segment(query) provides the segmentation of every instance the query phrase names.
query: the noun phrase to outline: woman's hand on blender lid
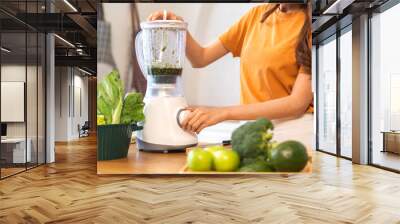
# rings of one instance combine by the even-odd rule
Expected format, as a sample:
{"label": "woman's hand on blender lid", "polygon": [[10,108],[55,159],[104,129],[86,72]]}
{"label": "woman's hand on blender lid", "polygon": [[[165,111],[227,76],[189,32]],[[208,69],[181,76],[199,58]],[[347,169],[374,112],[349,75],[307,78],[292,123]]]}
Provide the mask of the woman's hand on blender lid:
{"label": "woman's hand on blender lid", "polygon": [[[147,19],[149,21],[159,20],[163,20],[164,18],[164,11],[162,10],[158,11],[157,11],[150,14]],[[184,21],[182,17],[178,16],[172,12],[168,11],[166,13],[166,19],[169,20],[177,20]]]}

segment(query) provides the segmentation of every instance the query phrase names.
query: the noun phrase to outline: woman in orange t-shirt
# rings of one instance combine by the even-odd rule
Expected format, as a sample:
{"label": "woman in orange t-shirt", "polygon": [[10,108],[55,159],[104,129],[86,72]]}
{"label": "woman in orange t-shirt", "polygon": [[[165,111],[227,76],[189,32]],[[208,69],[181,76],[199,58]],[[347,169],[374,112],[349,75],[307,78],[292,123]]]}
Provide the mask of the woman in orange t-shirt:
{"label": "woman in orange t-shirt", "polygon": [[[236,57],[240,57],[240,67],[241,105],[224,107],[198,107],[188,108],[192,111],[183,122],[184,129],[198,133],[204,128],[226,120],[250,120],[264,117],[273,120],[291,119],[301,117],[308,113],[311,114],[313,110],[312,102],[313,96],[311,88],[311,31],[310,12],[308,4],[264,4],[253,8],[229,29],[219,37],[217,41],[206,47],[200,46],[188,32],[186,54],[193,67],[198,68],[206,66],[230,52]],[[147,20],[162,19],[163,14],[162,10],[151,14]],[[182,18],[168,11],[167,19],[182,20]]]}

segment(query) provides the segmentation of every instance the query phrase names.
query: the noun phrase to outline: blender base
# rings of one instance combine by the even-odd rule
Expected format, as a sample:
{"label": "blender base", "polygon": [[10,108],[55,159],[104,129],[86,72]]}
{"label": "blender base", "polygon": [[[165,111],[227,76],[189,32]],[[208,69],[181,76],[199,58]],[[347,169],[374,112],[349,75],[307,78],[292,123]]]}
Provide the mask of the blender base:
{"label": "blender base", "polygon": [[198,144],[182,145],[175,145],[177,146],[171,145],[166,145],[156,144],[145,142],[138,138],[136,140],[137,147],[139,151],[152,152],[166,153],[171,152],[181,152],[186,150],[186,148],[195,146]]}

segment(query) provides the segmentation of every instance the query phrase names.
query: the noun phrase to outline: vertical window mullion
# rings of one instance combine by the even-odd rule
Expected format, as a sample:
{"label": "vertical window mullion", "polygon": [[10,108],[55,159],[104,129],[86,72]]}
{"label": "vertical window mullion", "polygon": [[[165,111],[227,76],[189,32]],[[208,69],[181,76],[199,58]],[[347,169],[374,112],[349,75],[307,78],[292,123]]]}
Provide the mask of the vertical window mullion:
{"label": "vertical window mullion", "polygon": [[341,157],[341,123],[340,106],[341,98],[340,89],[341,75],[340,54],[340,39],[341,33],[339,29],[340,28],[337,28],[336,37],[336,152],[337,156]]}
{"label": "vertical window mullion", "polygon": [[372,32],[371,25],[372,15],[372,11],[368,12],[368,22],[367,20],[368,26],[367,36],[368,42],[368,50],[367,57],[368,67],[367,71],[368,95],[368,101],[367,99],[368,105],[368,116],[367,114],[368,120],[367,128],[368,130],[368,138],[367,136],[368,144],[368,149],[367,164],[373,164],[373,155],[372,134],[372,82],[371,84],[372,76],[372,67],[371,63],[372,49]]}
{"label": "vertical window mullion", "polygon": [[[36,166],[40,165],[39,164],[39,68],[39,34],[37,30],[36,32],[36,76]],[[36,12],[38,15],[39,11],[39,1],[37,0],[36,3]]]}
{"label": "vertical window mullion", "polygon": [[[1,119],[1,109],[2,111],[1,104],[1,86],[2,74],[1,70],[2,66],[2,53],[0,50],[0,124],[2,124]],[[2,46],[2,34],[1,30],[2,26],[1,25],[3,23],[0,23],[0,47]],[[0,161],[0,179],[2,179],[2,164]],[[2,144],[0,144],[0,158],[2,158],[1,156],[2,148]]]}
{"label": "vertical window mullion", "polygon": [[316,120],[316,134],[315,139],[316,137],[316,142],[315,146],[318,151],[319,147],[319,112],[318,114],[319,108],[319,44],[317,44],[316,47],[316,60],[315,58],[316,67],[315,71],[316,73],[315,78],[316,78],[315,82],[316,84],[316,88],[315,92],[316,92],[315,96],[316,98],[315,102],[316,102],[315,108],[315,112],[314,112],[316,117],[315,122]]}
{"label": "vertical window mullion", "polygon": [[[28,119],[27,118],[27,85],[28,77],[27,79],[28,67],[28,27],[26,23],[25,24],[25,79],[24,98],[24,111],[25,131],[25,170],[27,170],[27,151],[28,147],[27,134],[28,129],[27,128]],[[27,0],[25,2],[25,21],[27,21]]]}

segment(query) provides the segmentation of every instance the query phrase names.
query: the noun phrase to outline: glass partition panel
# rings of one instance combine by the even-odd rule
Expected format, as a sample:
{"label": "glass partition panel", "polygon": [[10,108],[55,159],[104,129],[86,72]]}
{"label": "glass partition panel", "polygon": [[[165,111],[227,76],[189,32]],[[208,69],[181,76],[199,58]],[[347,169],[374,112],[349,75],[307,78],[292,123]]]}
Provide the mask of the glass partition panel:
{"label": "glass partition panel", "polygon": [[8,50],[1,50],[1,119],[2,127],[1,152],[1,169],[2,178],[22,171],[26,169],[26,162],[31,162],[31,152],[27,146],[26,135],[26,103],[25,99],[26,95],[26,80],[27,68],[26,64],[27,58],[27,50],[26,45],[27,37],[25,32],[14,33],[1,33],[1,41],[2,49]]}
{"label": "glass partition panel", "polygon": [[[46,147],[45,138],[46,110],[45,106],[46,106],[45,102],[46,96],[45,97],[46,91],[46,75],[45,71],[46,61],[46,37],[44,33],[38,33],[38,75],[37,79],[38,85],[37,83],[38,89],[38,106],[37,104],[38,110],[38,137],[37,135],[38,143],[38,165],[46,163]],[[46,13],[46,0],[39,0],[38,3],[38,13]]]}
{"label": "glass partition panel", "polygon": [[340,36],[340,123],[340,142],[341,156],[344,156],[350,158],[352,157],[352,32],[350,26],[350,30]]}
{"label": "glass partition panel", "polygon": [[372,62],[371,85],[371,97],[370,101],[371,105],[371,128],[372,152],[371,159],[373,164],[400,171],[400,97],[400,64],[398,58],[400,47],[398,40],[400,39],[400,34],[396,28],[400,19],[400,4],[399,4],[382,13],[374,15],[371,19],[372,39],[371,58]]}
{"label": "glass partition panel", "polygon": [[45,35],[39,32],[38,36],[39,40],[38,41],[38,74],[37,78],[38,98],[38,106],[37,104],[38,111],[38,134],[37,138],[38,144],[37,142],[38,150],[38,164],[41,164],[45,163],[46,154],[45,147],[45,87],[46,89],[45,80],[45,62],[46,58],[45,47]]}
{"label": "glass partition panel", "polygon": [[324,151],[331,153],[336,153],[336,41],[335,37],[333,37],[325,43],[319,45],[318,50],[318,94],[317,92],[318,100],[317,110],[318,116],[318,149]]}
{"label": "glass partition panel", "polygon": [[[0,6],[11,10],[11,14],[4,13],[0,11],[0,19],[7,22],[0,22],[0,51],[1,55],[0,60],[0,79],[1,83],[0,87],[1,97],[0,114],[1,128],[0,161],[0,178],[4,178],[41,164],[45,163],[45,94],[46,90],[45,79],[45,63],[46,58],[45,45],[46,43],[45,34],[35,28],[25,24],[19,20],[9,15],[16,14],[23,17],[25,13],[45,13],[45,0],[36,0],[34,1],[0,1]],[[39,17],[32,17],[36,19]]]}
{"label": "glass partition panel", "polygon": [[26,87],[27,91],[26,95],[26,99],[27,109],[26,107],[27,115],[27,150],[30,151],[30,160],[27,164],[28,168],[32,167],[37,166],[38,161],[38,141],[37,137],[38,127],[38,79],[38,51],[37,47],[38,43],[38,36],[36,32],[27,32],[27,60],[27,76]]}

